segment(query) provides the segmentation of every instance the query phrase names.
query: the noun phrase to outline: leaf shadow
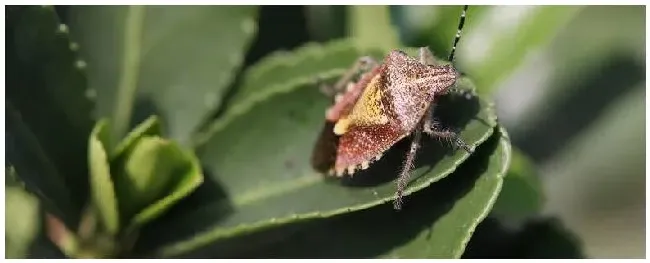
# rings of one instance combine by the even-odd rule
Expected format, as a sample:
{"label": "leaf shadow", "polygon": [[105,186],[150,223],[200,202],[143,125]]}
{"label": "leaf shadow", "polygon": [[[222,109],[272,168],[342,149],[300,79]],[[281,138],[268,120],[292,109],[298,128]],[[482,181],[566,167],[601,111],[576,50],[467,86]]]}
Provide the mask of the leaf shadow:
{"label": "leaf shadow", "polygon": [[[64,207],[65,213],[71,219],[65,219],[67,224],[74,224],[88,196],[88,171],[86,162],[87,150],[87,136],[92,126],[92,121],[89,112],[94,104],[83,96],[85,85],[82,72],[73,67],[77,54],[71,50],[69,35],[57,29],[59,24],[56,14],[49,7],[33,6],[12,6],[5,9],[6,21],[6,88],[5,109],[7,118],[15,118],[7,121],[7,128],[13,128],[19,137],[30,136],[28,141],[19,138],[17,158],[40,159],[41,165],[36,165],[26,162],[24,167],[15,166],[21,175],[28,171],[42,170],[39,174],[30,172],[30,179],[35,179],[29,186],[44,189],[43,196],[51,200],[58,206]],[[61,189],[50,191],[61,185],[65,186],[66,190]],[[62,200],[62,195],[68,195],[67,200]],[[58,174],[59,178],[53,175]]]}
{"label": "leaf shadow", "polygon": [[[423,190],[411,195],[401,211],[395,211],[389,202],[369,209],[335,216],[328,218],[315,219],[258,231],[228,239],[221,240],[183,255],[179,255],[178,258],[371,258],[383,255],[392,249],[407,243],[424,231],[430,230],[432,225],[451,210],[457,202],[473,190],[476,181],[487,168],[490,154],[496,150],[500,138],[499,134],[494,134],[489,141],[481,145],[473,156],[453,174]],[[431,232],[427,237],[431,239]]]}
{"label": "leaf shadow", "polygon": [[[210,170],[203,167],[204,181],[195,191],[175,205],[172,208],[143,228],[134,249],[135,254],[144,254],[143,252],[150,251],[157,248],[161,245],[178,240],[186,239],[205,230],[235,211],[231,201],[221,183],[215,180],[219,176],[214,176]],[[188,218],[192,218],[192,222],[181,222]],[[168,231],[169,226],[176,228],[172,231]],[[178,236],[177,233],[183,233],[183,236]],[[210,200],[210,204],[206,204],[206,200]],[[190,213],[194,215],[190,217],[186,215]]]}
{"label": "leaf shadow", "polygon": [[[387,151],[384,157],[371,165],[368,169],[359,171],[352,177],[348,176],[338,179],[343,185],[354,187],[371,187],[390,182],[394,180],[401,170],[412,140],[412,136],[408,136],[394,145],[391,149]],[[457,131],[462,131],[473,120],[477,119],[487,126],[491,126],[486,121],[476,118],[481,109],[481,104],[477,96],[467,98],[460,94],[450,93],[439,98],[434,111],[434,118],[446,128]],[[411,181],[411,183],[421,176],[425,175],[447,156],[455,154],[457,150],[454,150],[449,143],[440,140],[424,134],[420,143],[421,148],[418,151],[414,166],[415,170],[420,167],[429,166],[430,168],[414,177]]]}
{"label": "leaf shadow", "polygon": [[138,95],[136,96],[132,114],[129,125],[129,130],[132,130],[148,118],[153,115],[158,116],[158,119],[161,120],[160,124],[163,131],[168,131],[169,127],[168,123],[164,121],[167,120],[167,116],[163,112],[152,99],[151,97],[147,96]]}
{"label": "leaf shadow", "polygon": [[559,219],[554,217],[541,217],[530,220],[521,225],[511,226],[503,223],[496,217],[492,216],[488,216],[477,228],[472,238],[469,242],[462,258],[467,259],[477,258],[526,259],[549,259],[572,258],[576,259],[585,258],[579,239],[563,225]]}

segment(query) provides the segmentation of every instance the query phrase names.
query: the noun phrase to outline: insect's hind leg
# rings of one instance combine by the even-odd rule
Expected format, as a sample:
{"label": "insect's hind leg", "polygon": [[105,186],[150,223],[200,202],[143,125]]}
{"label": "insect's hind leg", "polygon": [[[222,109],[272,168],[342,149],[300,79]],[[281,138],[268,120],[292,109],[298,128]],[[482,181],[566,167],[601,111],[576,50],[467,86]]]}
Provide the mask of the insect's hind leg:
{"label": "insect's hind leg", "polygon": [[378,65],[378,62],[370,56],[364,56],[357,59],[353,65],[344,73],[334,85],[330,85],[323,83],[319,78],[318,83],[320,91],[329,97],[333,97],[340,93],[344,93],[348,85],[360,72],[363,73],[368,71]]}
{"label": "insect's hind leg", "polygon": [[401,209],[403,194],[405,190],[410,177],[410,174],[414,166],[415,160],[416,155],[419,148],[422,134],[423,131],[422,126],[423,122],[421,121],[417,127],[413,132],[412,140],[405,160],[404,165],[399,175],[397,182],[397,187],[396,196],[393,205],[395,210],[399,210]]}

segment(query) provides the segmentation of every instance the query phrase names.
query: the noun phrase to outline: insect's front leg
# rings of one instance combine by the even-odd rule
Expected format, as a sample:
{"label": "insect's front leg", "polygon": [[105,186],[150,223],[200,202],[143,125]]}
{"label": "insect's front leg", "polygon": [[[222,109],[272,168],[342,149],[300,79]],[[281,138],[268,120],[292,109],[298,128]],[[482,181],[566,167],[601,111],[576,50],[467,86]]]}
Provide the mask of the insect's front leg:
{"label": "insect's front leg", "polygon": [[423,131],[430,136],[440,139],[444,140],[451,143],[453,147],[457,148],[461,148],[467,152],[472,153],[473,151],[460,137],[458,132],[453,131],[449,129],[443,128],[438,121],[436,121],[433,115],[435,105],[436,104],[432,103],[427,110],[423,124]]}
{"label": "insect's front leg", "polygon": [[359,57],[355,62],[339,79],[334,85],[329,85],[318,80],[319,84],[319,89],[325,94],[329,97],[333,97],[345,91],[349,83],[351,83],[357,74],[366,72],[378,65],[378,62],[370,56]]}

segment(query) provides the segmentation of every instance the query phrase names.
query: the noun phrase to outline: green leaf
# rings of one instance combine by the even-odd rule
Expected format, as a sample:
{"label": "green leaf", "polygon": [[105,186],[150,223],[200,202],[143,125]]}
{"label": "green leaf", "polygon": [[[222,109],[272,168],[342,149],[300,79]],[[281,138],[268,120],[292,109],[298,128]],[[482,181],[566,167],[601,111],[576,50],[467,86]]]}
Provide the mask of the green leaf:
{"label": "green leaf", "polygon": [[494,207],[493,212],[496,216],[505,217],[512,219],[522,219],[535,214],[540,211],[543,205],[544,198],[540,180],[533,164],[520,150],[514,147],[513,154],[512,163],[505,178],[502,191]]}
{"label": "green leaf", "polygon": [[347,7],[347,18],[349,22],[348,30],[348,34],[355,42],[357,46],[363,49],[379,49],[387,52],[391,50],[402,46],[396,29],[391,20],[390,6],[374,6],[356,5]]}
{"label": "green leaf", "polygon": [[119,217],[117,199],[113,182],[111,177],[111,173],[108,156],[105,145],[109,145],[107,141],[109,140],[108,121],[101,119],[96,125],[91,134],[89,141],[89,154],[88,161],[90,169],[90,184],[92,196],[92,204],[99,214],[100,219],[105,229],[109,234],[113,235],[117,234],[120,229],[120,219]]}
{"label": "green leaf", "polygon": [[[86,157],[87,153],[87,137],[93,125],[90,113],[94,104],[85,97],[85,77],[82,70],[85,63],[77,59],[74,50],[78,46],[70,42],[68,34],[68,27],[60,23],[52,7],[31,6],[27,7],[13,7],[6,10],[7,21],[6,33],[7,75],[7,102],[20,118],[20,127],[14,127],[9,129],[20,129],[20,133],[31,133],[29,145],[13,145],[17,147],[31,147],[31,149],[22,149],[23,153],[29,152],[39,156],[42,162],[48,162],[48,173],[34,173],[34,169],[47,169],[45,168],[28,167],[15,163],[19,176],[34,176],[25,180],[28,185],[38,184],[41,189],[50,188],[56,185],[67,185],[67,190],[56,195],[71,194],[74,198],[68,201],[50,197],[54,201],[59,202],[72,202],[71,217],[79,213],[87,196],[88,186]],[[58,173],[59,178],[53,177],[53,173]],[[13,134],[13,136],[23,136],[23,134]],[[26,165],[35,166],[27,161]],[[59,181],[51,186],[52,181]],[[62,203],[57,206],[68,206]],[[63,188],[57,187],[57,192]]]}
{"label": "green leaf", "polygon": [[178,178],[174,186],[171,191],[163,198],[148,206],[137,214],[134,218],[132,225],[135,226],[143,225],[159,216],[171,208],[175,204],[192,193],[197,188],[203,183],[203,176],[198,159],[194,154],[188,151],[181,152],[183,160],[188,166],[179,180]]}
{"label": "green leaf", "polygon": [[[452,207],[439,205],[443,209],[437,213],[444,213],[435,222],[431,222],[429,229],[420,232],[406,243],[384,254],[383,257],[392,258],[460,258],[465,248],[478,224],[483,221],[490,212],[500,193],[505,175],[510,165],[511,159],[511,145],[506,131],[502,128],[495,128],[500,130],[492,136],[489,142],[482,144],[476,154],[459,168],[452,176],[467,176],[474,175],[475,180],[466,193],[456,200]],[[411,219],[428,214],[436,214],[436,212],[424,212],[420,210],[401,222],[402,225],[409,224]],[[433,198],[424,199],[417,208],[430,210],[426,202],[432,202]],[[449,186],[439,185],[438,191],[444,192],[446,188],[454,188],[451,183]],[[367,221],[372,220],[373,217],[368,217]],[[459,184],[468,187],[468,185]]]}
{"label": "green leaf", "polygon": [[159,216],[171,208],[175,204],[192,193],[197,188],[203,183],[203,174],[197,157],[193,153],[186,151],[182,152],[184,161],[189,162],[190,166],[186,168],[181,178],[176,181],[175,185],[171,191],[167,196],[148,206],[137,214],[133,220],[132,225],[135,226],[143,225]]}
{"label": "green leaf", "polygon": [[178,255],[179,257],[224,258],[369,258],[377,257],[389,258],[459,258],[475,228],[487,214],[498,195],[504,174],[508,167],[510,155],[510,145],[508,140],[498,132],[493,134],[489,140],[479,146],[476,152],[452,174],[430,186],[410,196],[402,210],[395,213],[391,204],[383,204],[369,209],[321,219],[315,219],[262,230],[228,239],[222,240],[189,254]]}
{"label": "green leaf", "polygon": [[35,136],[26,126],[21,117],[12,106],[11,101],[6,101],[5,109],[6,111],[6,131],[5,138],[7,143],[6,147],[7,163],[12,164],[12,170],[15,170],[15,179],[22,182],[28,190],[38,196],[43,207],[52,213],[58,215],[68,224],[76,224],[75,214],[77,210],[63,177],[56,168],[52,161],[46,157],[44,151]]}
{"label": "green leaf", "polygon": [[202,175],[198,160],[191,152],[185,151],[172,141],[155,136],[148,136],[138,139],[134,144],[131,151],[125,154],[123,164],[118,165],[124,170],[117,171],[115,182],[120,204],[120,211],[124,214],[122,218],[130,219],[134,215],[130,227],[136,227],[153,219],[170,208],[173,204],[193,191],[202,181]]}
{"label": "green leaf", "polygon": [[567,24],[582,7],[578,6],[531,6],[524,8],[527,10],[517,10],[526,13],[513,29],[504,29],[488,31],[487,27],[495,23],[490,23],[489,18],[503,17],[497,12],[505,12],[499,8],[493,7],[485,11],[480,20],[475,20],[471,35],[467,34],[462,41],[468,42],[474,37],[478,38],[489,31],[490,35],[487,43],[483,43],[481,48],[486,50],[482,56],[470,56],[466,51],[460,63],[474,79],[480,89],[477,91],[483,94],[490,94],[500,81],[504,80],[530,54],[551,41],[553,36]]}
{"label": "green leaf", "polygon": [[[337,40],[326,44],[310,43],[298,48],[290,53],[284,52],[277,52],[270,55],[248,69],[244,74],[241,87],[237,88],[225,113],[221,118],[214,122],[201,134],[195,137],[194,146],[199,147],[211,138],[213,131],[220,129],[232,119],[245,112],[258,103],[277,93],[287,92],[299,86],[312,84],[318,80],[330,82],[339,76],[355,63],[356,59],[367,54],[362,52],[354,43],[348,40]],[[380,50],[372,50],[368,53],[375,56],[384,55]]]}
{"label": "green leaf", "polygon": [[[215,194],[205,194],[195,199],[196,203],[160,222],[149,230],[158,234],[164,229],[166,233],[156,236],[152,242],[163,243],[191,238],[162,249],[164,254],[175,254],[212,241],[266,226],[280,224],[302,219],[328,216],[366,208],[392,201],[396,187],[393,181],[401,166],[408,141],[403,141],[372,167],[356,176],[377,181],[354,186],[355,182],[333,182],[313,170],[309,161],[312,148],[324,124],[323,116],[329,100],[312,84],[284,87],[266,99],[248,107],[247,111],[239,111],[236,115],[224,116],[208,141],[197,150],[205,167],[207,182],[203,185],[225,191],[227,199]],[[476,99],[468,100],[461,96],[450,96],[441,100],[437,109],[440,119],[454,127],[462,129],[461,137],[472,146],[476,146],[486,140],[492,132],[496,119],[492,106],[484,101]],[[428,156],[420,160],[428,164],[413,172],[413,181],[406,191],[406,195],[419,190],[449,174],[469,156],[463,150],[445,157],[440,143],[426,143],[421,156]],[[473,89],[471,82],[465,79],[459,83],[461,87]],[[303,69],[302,65],[295,65],[294,70]],[[202,234],[194,233],[200,229]]]}
{"label": "green leaf", "polygon": [[[39,202],[37,197],[26,191],[21,186],[15,185],[9,185],[5,181],[5,240],[6,258],[28,258],[29,249],[36,238],[40,230],[39,211]],[[5,169],[7,173],[12,172]]]}
{"label": "green leaf", "polygon": [[162,128],[160,125],[159,118],[156,116],[151,116],[138,125],[131,131],[118,143],[115,149],[111,154],[111,159],[117,158],[119,156],[127,152],[131,151],[138,140],[145,136],[160,136],[162,133]]}
{"label": "green leaf", "polygon": [[[52,210],[44,206],[45,202],[41,201],[42,197],[26,188],[26,185],[17,174],[15,169],[11,164],[7,163],[5,169],[5,210],[6,214],[5,223],[5,242],[6,258],[64,258],[60,251],[49,238],[47,233],[49,229],[43,226],[44,221],[41,214],[48,213],[48,219],[53,216],[47,212]],[[61,242],[67,233],[58,232],[59,236],[56,236]],[[57,222],[61,227],[66,228],[64,223],[59,220]]]}
{"label": "green leaf", "polygon": [[[42,213],[47,213],[57,210],[46,207],[48,200],[39,195],[38,192],[32,192],[17,174],[15,168],[7,162],[5,170],[5,205],[6,209],[5,228],[5,240],[6,258],[64,258],[60,251],[52,242],[48,237],[47,229],[43,226]],[[65,227],[64,223],[59,220],[58,222],[61,226]]]}
{"label": "green leaf", "polygon": [[132,125],[151,115],[161,116],[171,137],[185,143],[203,119],[219,106],[228,86],[234,79],[234,74],[244,60],[244,54],[256,31],[255,19],[257,7],[239,6],[226,7],[222,6],[200,7],[128,6],[76,6],[70,8],[71,34],[85,47],[81,50],[88,63],[89,85],[98,95],[98,116],[110,118],[113,128],[111,135],[115,142],[122,138]]}

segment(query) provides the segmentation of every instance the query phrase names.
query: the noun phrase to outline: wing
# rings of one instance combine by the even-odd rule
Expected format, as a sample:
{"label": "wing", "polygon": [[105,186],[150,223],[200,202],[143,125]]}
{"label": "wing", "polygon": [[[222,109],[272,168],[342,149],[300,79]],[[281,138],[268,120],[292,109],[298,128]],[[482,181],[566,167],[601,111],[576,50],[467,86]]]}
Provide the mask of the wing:
{"label": "wing", "polygon": [[345,93],[341,95],[337,98],[336,103],[329,108],[326,113],[326,120],[329,121],[336,122],[340,118],[349,114],[352,109],[359,98],[364,91],[367,86],[374,77],[379,74],[381,70],[381,66],[376,66],[370,71],[362,75],[357,83],[351,83],[352,85],[348,87]]}
{"label": "wing", "polygon": [[379,159],[385,151],[408,134],[403,132],[398,125],[391,123],[382,125],[364,126],[353,126],[345,133],[339,139],[334,170],[337,176],[341,176],[347,173],[351,175],[358,169],[364,169],[368,167],[370,163]]}
{"label": "wing", "polygon": [[333,170],[338,177],[347,174],[352,175],[356,170],[367,168],[371,162],[379,159],[381,155],[393,145],[407,135],[411,131],[403,128],[392,107],[392,100],[387,91],[387,83],[384,64],[376,75],[370,79],[348,115],[341,116],[334,127],[334,133],[340,136],[338,144],[335,163]]}

